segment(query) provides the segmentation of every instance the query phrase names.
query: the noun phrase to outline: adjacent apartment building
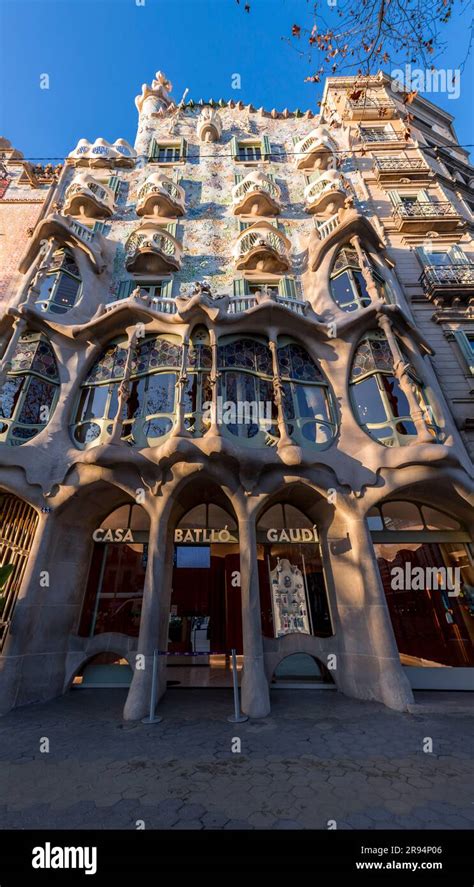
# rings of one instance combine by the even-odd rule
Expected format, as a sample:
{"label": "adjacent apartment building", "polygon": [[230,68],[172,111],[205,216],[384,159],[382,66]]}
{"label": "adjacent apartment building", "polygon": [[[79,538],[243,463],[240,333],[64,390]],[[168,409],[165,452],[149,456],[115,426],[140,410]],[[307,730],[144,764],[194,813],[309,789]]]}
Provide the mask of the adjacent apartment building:
{"label": "adjacent apartment building", "polygon": [[403,710],[413,701],[413,688],[471,689],[474,660],[473,474],[474,330],[473,171],[455,136],[451,116],[423,98],[414,99],[409,127],[403,97],[383,73],[361,85],[351,78],[328,78],[319,113],[257,109],[234,101],[174,103],[170,81],[159,71],[137,98],[138,126],[135,144],[81,138],[66,160],[51,201],[25,242],[1,321],[0,536],[2,572],[0,710],[54,697],[74,686],[128,686],[124,717],[137,720],[148,712],[155,655],[159,699],[171,677],[174,685],[218,685],[230,682],[229,652],[237,652],[243,710],[255,718],[269,714],[272,687],[320,686]]}

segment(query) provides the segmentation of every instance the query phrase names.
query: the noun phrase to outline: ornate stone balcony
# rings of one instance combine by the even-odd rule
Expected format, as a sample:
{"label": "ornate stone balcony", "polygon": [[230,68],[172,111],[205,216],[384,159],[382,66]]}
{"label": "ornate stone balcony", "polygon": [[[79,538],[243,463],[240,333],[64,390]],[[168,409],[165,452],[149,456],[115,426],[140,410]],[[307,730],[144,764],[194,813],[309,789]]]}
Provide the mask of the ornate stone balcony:
{"label": "ornate stone balcony", "polygon": [[402,203],[393,209],[392,216],[399,233],[427,234],[429,232],[446,233],[453,232],[464,227],[466,223],[461,218],[454,206],[448,201],[432,202],[424,201]]}
{"label": "ornate stone balcony", "polygon": [[449,301],[450,303],[454,300],[458,303],[472,300],[474,296],[474,263],[463,263],[440,266],[426,266],[420,277],[420,282],[427,296],[437,302]]}
{"label": "ornate stone balcony", "polygon": [[185,212],[185,193],[183,188],[165,175],[159,172],[149,175],[139,190],[136,211],[139,216],[150,215],[156,215],[168,218],[174,218],[183,216]]}
{"label": "ornate stone balcony", "polygon": [[296,168],[300,170],[313,169],[327,169],[330,164],[335,165],[334,143],[324,127],[320,126],[315,128],[305,137],[295,144],[294,149],[295,162]]}
{"label": "ornate stone balcony", "polygon": [[327,170],[321,174],[319,178],[309,183],[306,187],[304,192],[306,208],[307,213],[314,213],[327,212],[331,214],[335,213],[339,208],[343,206],[347,195],[342,178],[335,170]]}
{"label": "ornate stone balcony", "polygon": [[[243,313],[250,309],[262,304],[264,300],[255,294],[240,296],[234,296],[230,298],[228,306],[228,314],[236,314]],[[299,315],[304,316],[308,307],[308,302],[276,295],[269,300]]]}
{"label": "ornate stone balcony", "polygon": [[128,304],[146,308],[159,314],[174,315],[177,313],[177,308],[175,298],[155,297],[151,296],[138,286],[126,299],[115,300],[106,305],[104,309],[105,314],[109,312],[113,309]]}
{"label": "ornate stone balcony", "polygon": [[258,171],[252,171],[240,182],[233,187],[232,194],[235,215],[252,215],[273,216],[280,213],[280,189],[265,173]]}
{"label": "ornate stone balcony", "polygon": [[197,129],[197,134],[199,139],[204,142],[214,142],[219,140],[222,132],[222,124],[220,116],[215,110],[207,106],[203,108],[203,109],[198,120]]}
{"label": "ornate stone balcony", "polygon": [[[241,314],[255,307],[271,302],[278,305],[295,314],[303,316],[307,313],[309,304],[308,302],[272,294],[270,295],[263,293],[240,296],[220,297],[215,298],[215,305],[223,315],[232,315]],[[103,313],[107,314],[115,309],[129,307],[134,309],[144,307],[148,311],[159,315],[176,316],[176,320],[180,321],[181,315],[179,309],[183,312],[183,305],[188,305],[183,297],[172,298],[158,297],[151,297],[138,286],[126,299],[115,300],[104,306]]]}
{"label": "ornate stone balcony", "polygon": [[237,270],[254,270],[277,273],[286,272],[290,267],[290,242],[284,234],[268,222],[262,221],[254,224],[240,233],[234,249]]}
{"label": "ornate stone balcony", "polygon": [[82,215],[88,218],[102,219],[110,217],[114,210],[114,192],[107,186],[99,183],[88,173],[84,172],[77,175],[65,192],[64,213],[74,215]]}
{"label": "ornate stone balcony", "polygon": [[373,170],[379,184],[416,183],[426,183],[434,176],[434,172],[425,162],[422,158],[388,157],[383,158],[374,158]]}
{"label": "ornate stone balcony", "polygon": [[396,112],[396,108],[394,104],[388,100],[375,98],[362,94],[358,100],[348,99],[346,107],[349,119],[354,121],[367,120],[384,120],[392,118]]}
{"label": "ornate stone balcony", "polygon": [[384,247],[379,234],[367,217],[353,207],[352,198],[346,198],[345,205],[328,218],[321,222],[318,220],[309,244],[309,268],[313,271],[317,271],[328,251],[337,244],[342,245],[350,241],[352,236],[357,235],[364,241],[371,244],[379,252],[383,251]]}
{"label": "ornate stone balcony", "polygon": [[359,127],[359,137],[363,145],[369,145],[376,144],[382,147],[385,145],[390,146],[394,144],[405,145],[406,141],[401,133],[380,127]]}
{"label": "ornate stone balcony", "polygon": [[76,147],[68,156],[68,162],[78,166],[85,166],[93,168],[133,167],[137,156],[136,152],[125,139],[118,139],[112,144],[102,138],[97,138],[92,145],[87,139],[81,138]]}
{"label": "ornate stone balcony", "polygon": [[44,242],[54,239],[58,245],[70,245],[71,241],[86,253],[91,263],[95,273],[101,273],[104,269],[105,263],[102,251],[103,237],[70,216],[57,213],[51,213],[36,226],[31,242],[23,255],[18,268],[23,274],[27,271]]}
{"label": "ornate stone balcony", "polygon": [[154,222],[147,222],[130,235],[126,245],[126,266],[128,271],[153,274],[160,274],[178,270],[181,265],[182,246],[175,237],[164,229],[159,227]]}

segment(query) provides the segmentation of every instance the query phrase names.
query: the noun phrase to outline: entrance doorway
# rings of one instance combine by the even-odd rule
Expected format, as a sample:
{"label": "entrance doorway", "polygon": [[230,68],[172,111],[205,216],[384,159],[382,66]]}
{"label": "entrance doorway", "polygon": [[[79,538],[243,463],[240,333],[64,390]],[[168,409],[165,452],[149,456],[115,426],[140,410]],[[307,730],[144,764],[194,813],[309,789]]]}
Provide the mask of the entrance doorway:
{"label": "entrance doorway", "polygon": [[243,653],[239,547],[235,520],[220,506],[208,503],[193,507],[179,522],[175,530],[168,640],[168,685],[193,687],[232,686],[231,660],[231,649],[236,651],[239,672],[242,666]]}

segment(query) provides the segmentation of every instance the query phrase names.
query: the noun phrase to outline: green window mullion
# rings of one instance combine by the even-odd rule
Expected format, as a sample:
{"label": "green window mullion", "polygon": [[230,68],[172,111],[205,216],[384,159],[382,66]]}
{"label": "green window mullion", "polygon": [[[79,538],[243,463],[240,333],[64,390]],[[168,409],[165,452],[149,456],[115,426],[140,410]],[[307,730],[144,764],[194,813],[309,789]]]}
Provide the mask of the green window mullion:
{"label": "green window mullion", "polygon": [[417,246],[414,251],[422,267],[423,268],[430,263],[429,255],[423,246]]}
{"label": "green window mullion", "polygon": [[396,208],[400,206],[401,206],[402,202],[401,198],[398,192],[396,191],[388,191],[388,195],[391,201],[393,206]]}
{"label": "green window mullion", "polygon": [[135,287],[136,283],[134,280],[126,280],[120,282],[118,291],[117,296],[117,300],[127,298],[131,293]]}
{"label": "green window mullion", "polygon": [[262,139],[262,155],[263,159],[268,160],[271,158],[271,146],[269,138],[267,135],[264,135]]}
{"label": "green window mullion", "polygon": [[470,346],[468,338],[465,332],[461,330],[453,331],[453,333],[455,340],[460,349],[464,359],[466,361],[470,374],[474,376],[474,358],[472,350]]}
{"label": "green window mullion", "polygon": [[426,190],[422,189],[418,191],[417,196],[417,201],[420,202],[428,203],[432,202],[431,199],[430,195]]}
{"label": "green window mullion", "polygon": [[187,158],[188,144],[186,139],[185,138],[181,138],[180,143],[180,159],[182,160],[186,160]]}
{"label": "green window mullion", "polygon": [[169,280],[163,281],[161,292],[161,298],[172,298],[173,278]]}
{"label": "green window mullion", "polygon": [[282,277],[279,282],[279,295],[285,298],[290,299],[297,299],[296,287],[296,283],[294,278],[286,277]]}
{"label": "green window mullion", "polygon": [[242,297],[243,296],[248,295],[247,281],[243,277],[238,279],[234,279],[233,284],[233,295]]}
{"label": "green window mullion", "polygon": [[449,249],[448,254],[453,264],[469,264],[469,260],[464,251],[458,244],[455,244]]}
{"label": "green window mullion", "polygon": [[230,145],[232,157],[235,161],[238,157],[239,149],[238,141],[237,139],[234,135],[231,139]]}
{"label": "green window mullion", "polygon": [[121,185],[121,181],[119,177],[114,175],[115,176],[111,176],[108,182],[108,186],[114,193],[116,200]]}

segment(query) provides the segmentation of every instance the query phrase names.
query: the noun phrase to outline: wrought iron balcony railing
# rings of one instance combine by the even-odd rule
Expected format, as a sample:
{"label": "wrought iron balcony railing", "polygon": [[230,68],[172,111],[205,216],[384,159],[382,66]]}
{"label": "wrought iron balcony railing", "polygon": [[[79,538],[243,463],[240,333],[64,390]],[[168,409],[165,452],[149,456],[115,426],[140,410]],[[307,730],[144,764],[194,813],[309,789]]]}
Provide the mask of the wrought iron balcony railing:
{"label": "wrought iron balcony railing", "polygon": [[379,170],[384,171],[404,171],[408,172],[422,170],[428,171],[430,169],[422,159],[415,159],[388,157],[390,158],[374,158],[374,167]]}
{"label": "wrought iron balcony railing", "polygon": [[420,281],[426,291],[440,290],[450,288],[456,288],[463,289],[470,288],[474,290],[474,263],[461,263],[441,266],[426,266],[423,270]]}
{"label": "wrought iron balcony railing", "polygon": [[372,143],[379,142],[400,142],[404,141],[403,137],[396,132],[386,131],[382,129],[378,131],[365,129],[363,127],[360,131],[360,136],[363,142],[368,142]]}
{"label": "wrought iron balcony railing", "polygon": [[458,213],[452,204],[448,201],[436,202],[421,201],[403,203],[393,209],[392,215],[396,218],[401,220],[425,218],[432,219],[448,217],[457,217]]}

